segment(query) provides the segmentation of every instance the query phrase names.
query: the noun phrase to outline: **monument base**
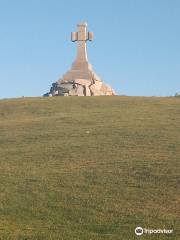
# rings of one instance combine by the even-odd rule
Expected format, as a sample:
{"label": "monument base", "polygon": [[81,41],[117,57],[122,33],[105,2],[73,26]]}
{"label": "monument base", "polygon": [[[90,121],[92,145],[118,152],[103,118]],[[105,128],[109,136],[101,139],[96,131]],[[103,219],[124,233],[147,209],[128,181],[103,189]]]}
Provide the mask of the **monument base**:
{"label": "monument base", "polygon": [[60,79],[57,82],[53,83],[49,93],[48,93],[43,96],[92,96],[111,95],[116,95],[114,90],[109,86],[103,83],[98,75],[93,71],[92,66],[90,63],[86,62],[79,62],[75,61],[72,65],[72,68]]}
{"label": "monument base", "polygon": [[87,96],[91,96],[116,95],[114,90],[109,86],[105,84],[98,80],[94,80],[82,79],[78,78],[76,79],[67,81],[63,79],[55,83],[53,83],[49,93],[48,93],[43,96]]}

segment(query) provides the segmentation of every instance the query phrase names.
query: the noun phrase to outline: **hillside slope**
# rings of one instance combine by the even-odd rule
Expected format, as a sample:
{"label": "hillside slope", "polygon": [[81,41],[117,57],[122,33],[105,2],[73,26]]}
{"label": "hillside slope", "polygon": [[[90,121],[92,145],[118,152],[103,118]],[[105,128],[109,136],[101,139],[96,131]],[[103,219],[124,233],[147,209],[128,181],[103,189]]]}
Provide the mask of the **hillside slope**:
{"label": "hillside slope", "polygon": [[149,238],[143,234],[140,239],[179,239],[178,204],[179,185],[180,135],[180,98],[172,98],[118,97],[69,97],[12,99],[0,101],[0,239],[59,239],[68,240],[72,239],[95,240],[138,239],[134,232],[135,227],[158,228],[174,229],[174,234],[168,237],[164,235],[153,235]]}

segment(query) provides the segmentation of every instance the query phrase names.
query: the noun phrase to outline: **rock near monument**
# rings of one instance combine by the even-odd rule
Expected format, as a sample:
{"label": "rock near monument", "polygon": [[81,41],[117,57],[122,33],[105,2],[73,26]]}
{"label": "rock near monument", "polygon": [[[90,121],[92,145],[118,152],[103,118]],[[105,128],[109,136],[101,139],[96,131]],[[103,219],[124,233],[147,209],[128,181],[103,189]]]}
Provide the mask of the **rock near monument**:
{"label": "rock near monument", "polygon": [[87,23],[82,22],[77,25],[79,31],[71,33],[71,39],[73,42],[77,41],[77,55],[75,60],[72,65],[71,69],[60,79],[57,82],[53,83],[49,93],[44,94],[44,96],[90,96],[111,95],[116,95],[114,90],[109,86],[103,83],[100,78],[94,71],[91,64],[88,61],[86,45],[86,41],[93,41],[93,32],[87,32]]}

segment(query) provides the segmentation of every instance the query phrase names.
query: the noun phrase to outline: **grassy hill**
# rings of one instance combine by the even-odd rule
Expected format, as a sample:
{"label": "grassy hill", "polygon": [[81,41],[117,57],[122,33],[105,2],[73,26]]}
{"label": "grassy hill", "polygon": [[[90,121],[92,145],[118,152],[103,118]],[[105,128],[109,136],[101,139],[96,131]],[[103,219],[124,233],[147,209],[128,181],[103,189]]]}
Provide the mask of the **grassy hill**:
{"label": "grassy hill", "polygon": [[[180,169],[179,165],[180,157],[180,98],[166,98],[122,97],[72,97],[40,98],[28,98],[4,100],[0,100],[0,239],[18,239],[54,240],[58,239],[69,240],[88,240],[175,239],[180,239],[179,204],[180,182],[179,177]],[[174,229],[174,233],[168,237],[162,234],[146,235],[139,237],[135,236],[134,229],[138,226],[149,228],[159,228]]]}

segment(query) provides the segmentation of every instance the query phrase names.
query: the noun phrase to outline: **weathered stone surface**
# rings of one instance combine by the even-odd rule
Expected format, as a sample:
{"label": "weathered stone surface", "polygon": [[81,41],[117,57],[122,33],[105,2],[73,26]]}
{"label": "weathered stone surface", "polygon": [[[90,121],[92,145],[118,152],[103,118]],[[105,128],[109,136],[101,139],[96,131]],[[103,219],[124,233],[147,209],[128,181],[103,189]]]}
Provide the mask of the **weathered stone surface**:
{"label": "weathered stone surface", "polygon": [[78,85],[77,87],[69,91],[69,96],[84,96],[84,87],[82,85]]}
{"label": "weathered stone surface", "polygon": [[103,85],[101,86],[100,91],[101,91],[106,95],[115,95],[114,92],[114,90],[109,86],[105,84],[101,84]]}
{"label": "weathered stone surface", "polygon": [[77,93],[76,89],[73,89],[69,91],[69,96],[77,96]]}
{"label": "weathered stone surface", "polygon": [[91,92],[89,87],[87,86],[85,86],[85,96],[91,96]]}
{"label": "weathered stone surface", "polygon": [[79,96],[84,96],[84,87],[82,85],[78,85],[76,89],[78,97]]}
{"label": "weathered stone surface", "polygon": [[99,90],[101,89],[103,83],[100,81],[94,81],[94,87]]}
{"label": "weathered stone surface", "polygon": [[95,84],[94,84],[90,86],[90,89],[93,96],[97,96],[104,95],[103,92],[99,91],[101,90],[97,88]]}
{"label": "weathered stone surface", "polygon": [[42,96],[45,97],[49,97],[49,94],[51,93],[46,93]]}
{"label": "weathered stone surface", "polygon": [[71,83],[62,83],[64,84],[60,84],[59,86],[64,89],[71,90],[73,88],[73,84]]}
{"label": "weathered stone surface", "polygon": [[[57,84],[52,87],[50,93],[49,93],[43,96],[50,96],[50,94],[53,96],[92,96],[111,95],[115,95],[115,93],[113,89],[109,86],[98,81],[94,81],[93,85],[90,80],[81,79],[83,80],[75,79],[73,83],[72,81],[68,83]],[[87,81],[87,85],[86,82],[86,80]]]}
{"label": "weathered stone surface", "polygon": [[82,85],[86,86],[87,84],[87,86],[91,85],[91,81],[86,79],[75,79],[74,82],[80,85]]}

